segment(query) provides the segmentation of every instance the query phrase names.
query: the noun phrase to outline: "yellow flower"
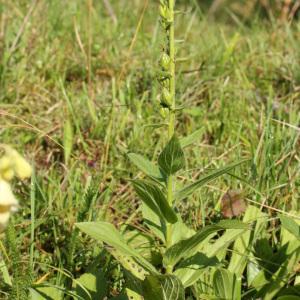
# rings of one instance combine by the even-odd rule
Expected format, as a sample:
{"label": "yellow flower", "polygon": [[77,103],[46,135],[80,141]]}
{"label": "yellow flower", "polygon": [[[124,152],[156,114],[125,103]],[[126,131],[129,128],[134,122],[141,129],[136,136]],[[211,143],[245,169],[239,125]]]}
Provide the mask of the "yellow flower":
{"label": "yellow flower", "polygon": [[11,149],[8,155],[14,162],[14,171],[19,178],[22,179],[28,178],[31,176],[32,170],[31,166],[30,165],[16,150],[12,149]]}
{"label": "yellow flower", "polygon": [[0,148],[1,148],[5,151],[0,159],[0,233],[5,229],[10,217],[12,211],[16,211],[18,207],[18,202],[13,193],[10,186],[9,181],[11,181],[15,175],[20,179],[24,179],[30,177],[32,172],[32,168],[28,163],[17,151],[6,145],[0,144]]}
{"label": "yellow flower", "polygon": [[18,202],[14,195],[13,194],[9,183],[4,180],[0,179],[0,232],[2,232],[5,228],[9,219],[11,212],[16,211],[18,207]]}
{"label": "yellow flower", "polygon": [[0,178],[5,179],[3,180],[9,181],[14,177],[13,162],[10,158],[5,155],[0,160]]}
{"label": "yellow flower", "polygon": [[2,144],[2,147],[5,151],[5,153],[1,159],[0,160],[0,178],[6,180],[6,181],[10,181],[14,176],[15,175],[21,179],[24,179],[30,177],[32,172],[32,169],[29,163],[15,150],[8,146],[4,145],[4,147]]}

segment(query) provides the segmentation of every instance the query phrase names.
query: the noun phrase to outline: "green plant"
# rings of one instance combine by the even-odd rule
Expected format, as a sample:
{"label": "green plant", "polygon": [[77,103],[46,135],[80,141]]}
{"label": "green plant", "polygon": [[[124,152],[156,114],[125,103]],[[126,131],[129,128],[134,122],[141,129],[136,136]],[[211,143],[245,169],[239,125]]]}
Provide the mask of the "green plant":
{"label": "green plant", "polygon": [[[214,171],[179,189],[176,189],[176,174],[185,167],[183,146],[188,147],[198,136],[194,134],[181,140],[175,135],[175,121],[176,113],[182,109],[176,106],[176,88],[175,69],[176,61],[174,11],[175,0],[160,0],[160,8],[161,23],[164,33],[165,44],[160,59],[160,70],[158,74],[158,80],[161,86],[160,107],[161,114],[168,128],[167,143],[158,158],[158,166],[139,154],[129,153],[128,156],[131,162],[144,172],[146,179],[135,179],[131,181],[137,194],[142,201],[143,222],[149,232],[144,236],[141,231],[134,234],[140,238],[144,239],[144,243],[150,247],[151,251],[156,253],[156,259],[153,258],[153,252],[146,256],[139,247],[133,247],[132,240],[126,238],[130,228],[123,228],[120,232],[111,224],[104,222],[94,222],[76,223],[79,229],[104,244],[113,257],[118,260],[125,270],[125,277],[127,296],[131,299],[185,299],[185,289],[197,281],[205,269],[220,264],[217,256],[220,251],[224,251],[233,240],[250,229],[248,225],[235,220],[223,220],[216,224],[204,226],[201,230],[195,232],[184,224],[180,215],[176,209],[176,203],[187,198],[203,185],[222,175],[227,173],[246,160],[241,161]],[[206,254],[201,251],[210,244],[217,233],[223,233],[221,242],[214,242],[215,250],[211,256],[211,252]]]}
{"label": "green plant", "polygon": [[[105,220],[115,224],[127,244],[136,250],[159,271],[166,272],[162,265],[162,257],[165,247],[164,237],[150,221],[144,203],[136,210],[136,198],[125,177],[136,172],[135,166],[126,160],[125,152],[137,151],[154,161],[167,139],[164,133],[159,134],[149,123],[162,127],[168,119],[161,121],[159,114],[154,114],[158,86],[153,81],[159,46],[161,39],[156,26],[157,16],[152,12],[157,1],[150,1],[144,17],[139,17],[147,1],[111,1],[119,24],[114,27],[101,2],[94,0],[89,21],[86,1],[29,1],[38,4],[32,14],[28,1],[3,1],[0,5],[0,47],[3,58],[10,56],[10,47],[18,39],[18,46],[1,73],[0,142],[16,144],[34,157],[37,173],[30,201],[22,201],[19,213],[14,215],[16,234],[13,238],[20,258],[15,256],[15,265],[32,265],[32,285],[21,279],[18,284],[26,294],[30,288],[32,299],[83,299],[112,297],[125,292],[133,278],[121,264],[128,265],[125,256],[74,229],[74,222]],[[236,161],[242,156],[254,156],[253,164],[242,164],[233,174],[224,176],[204,186],[186,199],[175,201],[173,206],[178,217],[179,210],[187,226],[173,225],[174,242],[190,235],[206,224],[214,224],[219,219],[218,198],[230,188],[242,190],[247,200],[256,202],[257,210],[250,206],[245,213],[244,222],[258,223],[264,219],[261,232],[254,227],[241,236],[237,229],[219,232],[193,259],[194,266],[176,264],[174,271],[186,288],[187,299],[214,299],[238,297],[245,299],[263,298],[268,292],[267,284],[273,283],[278,292],[274,298],[294,299],[299,293],[299,268],[288,268],[298,256],[283,255],[286,247],[279,238],[283,229],[273,210],[299,211],[299,104],[298,24],[282,26],[254,17],[257,11],[252,10],[250,26],[245,26],[243,15],[226,5],[215,16],[215,22],[208,21],[197,6],[203,8],[204,0],[176,0],[176,7],[186,12],[176,17],[176,35],[182,41],[176,44],[176,56],[189,58],[178,60],[176,85],[178,110],[176,128],[177,136],[188,135],[201,126],[194,134],[179,140],[185,155],[185,168],[174,175],[175,188],[179,190],[183,184],[193,181],[207,170],[221,166],[226,161]],[[7,299],[10,295],[12,282],[17,283],[18,274],[27,275],[12,266],[10,246],[0,244],[2,259],[0,263],[0,298]],[[126,78],[124,85],[114,84],[123,62],[131,61],[122,72]],[[29,190],[17,183],[14,190],[18,198],[25,200]],[[88,70],[87,54],[91,40],[90,72],[91,90],[87,84]],[[295,245],[296,235],[286,235],[286,241]],[[206,257],[220,248],[224,249],[209,261]],[[235,22],[224,22],[219,17],[229,15]],[[256,216],[246,219],[251,211],[261,213]],[[91,22],[92,30],[89,37],[87,22]],[[192,139],[197,136],[193,147],[187,147]],[[89,190],[91,178],[96,191]],[[275,290],[271,287],[269,296],[273,297]],[[141,209],[147,219],[143,219],[140,214]],[[165,182],[161,181],[163,190],[165,194]],[[123,294],[117,299],[128,299]],[[278,270],[278,257],[282,266]]]}

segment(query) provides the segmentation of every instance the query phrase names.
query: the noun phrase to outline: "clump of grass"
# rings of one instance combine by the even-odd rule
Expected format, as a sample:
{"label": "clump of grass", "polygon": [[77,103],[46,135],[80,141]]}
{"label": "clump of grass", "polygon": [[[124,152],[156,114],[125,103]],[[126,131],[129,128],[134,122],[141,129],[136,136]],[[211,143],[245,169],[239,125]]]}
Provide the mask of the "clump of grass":
{"label": "clump of grass", "polygon": [[[85,33],[87,14],[85,2],[71,2],[63,5],[59,0],[41,2],[33,14],[8,67],[2,75],[1,111],[1,140],[18,145],[33,153],[37,164],[35,247],[33,257],[35,279],[42,287],[34,285],[34,289],[54,296],[56,290],[66,287],[65,268],[69,268],[68,260],[73,265],[68,287],[85,272],[90,272],[90,262],[100,268],[111,288],[107,295],[116,295],[122,292],[128,271],[99,244],[73,231],[75,221],[112,221],[125,235],[126,241],[146,257],[152,257],[154,266],[163,272],[160,252],[161,243],[139,214],[145,205],[134,206],[137,198],[125,178],[135,174],[136,168],[126,158],[126,152],[139,152],[152,161],[156,159],[166,143],[168,134],[149,125],[166,127],[169,123],[169,109],[165,106],[162,111],[163,119],[156,112],[156,94],[163,94],[154,82],[155,62],[163,50],[167,54],[168,46],[165,29],[159,34],[155,3],[150,2],[130,58],[127,51],[145,1],[120,1],[114,5],[119,25],[112,27],[110,18],[106,18],[101,2],[94,2],[91,22],[93,26],[93,42],[90,61],[92,65],[90,77],[93,89],[92,96],[86,85],[87,78],[86,61],[74,37],[76,28],[84,48],[88,49],[88,37]],[[217,222],[220,218],[219,199],[229,188],[242,190],[247,202],[259,207],[263,213],[257,219],[276,218],[275,208],[280,211],[298,211],[299,183],[298,141],[299,105],[297,100],[299,80],[297,41],[297,25],[288,26],[275,23],[262,23],[259,18],[245,24],[230,13],[235,25],[209,21],[192,4],[177,0],[178,10],[184,5],[186,14],[177,14],[175,26],[177,37],[183,36],[185,43],[178,43],[176,48],[177,58],[176,102],[177,110],[176,136],[191,134],[200,127],[194,147],[184,147],[186,168],[173,176],[178,190],[185,183],[191,182],[209,171],[246,156],[255,156],[255,163],[241,165],[236,171],[204,186],[188,198],[174,202],[175,213],[179,213],[190,229],[197,230],[205,225]],[[29,8],[25,2],[5,3],[1,15],[1,30],[6,29],[1,51],[11,44]],[[279,221],[274,220],[268,229],[252,234],[258,239],[265,239],[275,252],[283,253],[285,240],[294,243],[294,237],[281,230],[287,238],[281,242],[277,237],[281,231]],[[103,179],[99,186],[99,195],[84,218],[78,218],[89,174]],[[18,247],[24,259],[28,258],[28,221],[22,218],[30,215],[29,203],[22,203],[23,215],[16,215]],[[259,250],[267,243],[258,242],[250,266],[256,265],[262,274],[275,274],[279,261],[259,264],[266,257]],[[112,77],[117,77],[124,60],[131,61],[124,72],[125,82],[117,88],[116,95],[112,97]],[[281,262],[283,267],[280,272],[288,274],[289,282],[282,290],[291,288],[297,273],[284,270],[284,262],[290,261],[290,256]],[[198,283],[185,293],[197,295],[213,292]],[[243,291],[257,293],[259,287],[243,282]],[[230,263],[230,270],[238,275],[242,268]],[[229,265],[230,247],[227,256],[221,260],[224,266]],[[60,249],[70,249],[75,255],[73,262],[71,255]],[[208,285],[212,284],[204,275],[200,281]],[[70,123],[64,126],[66,110]],[[146,237],[136,232],[136,227],[142,230]],[[108,147],[108,157],[101,156]],[[279,277],[281,284],[288,279]],[[17,187],[21,196],[24,190]],[[111,125],[110,134],[105,130]],[[58,286],[52,289],[46,285]],[[68,137],[72,131],[72,141]],[[110,106],[113,97],[114,107]],[[109,120],[113,113],[114,121]]]}

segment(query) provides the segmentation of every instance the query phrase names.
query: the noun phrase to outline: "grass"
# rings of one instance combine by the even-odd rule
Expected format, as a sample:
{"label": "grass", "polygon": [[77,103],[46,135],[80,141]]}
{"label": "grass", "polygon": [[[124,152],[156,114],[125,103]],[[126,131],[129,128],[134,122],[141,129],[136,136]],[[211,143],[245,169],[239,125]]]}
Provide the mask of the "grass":
{"label": "grass", "polygon": [[[71,285],[64,272],[69,272],[76,278],[86,270],[96,255],[111,281],[109,288],[112,296],[121,288],[122,275],[117,266],[100,252],[100,247],[94,249],[94,243],[80,234],[74,227],[75,222],[91,220],[107,220],[119,226],[125,222],[135,227],[141,227],[137,199],[127,180],[135,176],[136,171],[125,156],[129,152],[144,153],[150,158],[156,158],[167,137],[160,134],[159,103],[157,99],[159,88],[155,77],[162,39],[158,29],[157,4],[150,1],[144,13],[144,1],[112,1],[117,20],[116,25],[100,1],[91,8],[83,1],[71,1],[67,4],[54,0],[48,3],[44,1],[19,1],[1,4],[2,33],[0,43],[1,58],[0,133],[1,143],[9,143],[25,153],[35,166],[36,175],[34,179],[35,195],[30,194],[29,185],[17,185],[23,209],[15,217],[17,239],[24,265],[30,261],[34,268],[34,281]],[[185,42],[178,41],[177,56],[183,58],[177,67],[177,102],[184,107],[176,129],[184,137],[200,128],[201,134],[197,143],[186,151],[187,167],[179,179],[191,174],[187,180],[195,179],[205,171],[222,166],[246,156],[254,156],[254,163],[241,166],[234,176],[224,176],[203,188],[188,202],[179,202],[179,207],[188,223],[196,229],[219,218],[219,200],[228,189],[241,189],[249,202],[263,205],[270,218],[275,217],[275,209],[296,214],[299,210],[299,165],[300,82],[299,55],[299,25],[296,21],[291,25],[268,22],[257,18],[247,25],[232,18],[218,23],[206,19],[194,4],[184,6],[185,14],[177,15],[176,36]],[[276,241],[276,221],[269,227]],[[30,220],[34,202],[34,229]],[[2,286],[3,298],[8,292],[7,287]],[[11,267],[13,258],[8,258],[7,265]],[[66,161],[66,151],[70,151],[70,158]],[[33,232],[35,236],[33,248],[31,241]]]}

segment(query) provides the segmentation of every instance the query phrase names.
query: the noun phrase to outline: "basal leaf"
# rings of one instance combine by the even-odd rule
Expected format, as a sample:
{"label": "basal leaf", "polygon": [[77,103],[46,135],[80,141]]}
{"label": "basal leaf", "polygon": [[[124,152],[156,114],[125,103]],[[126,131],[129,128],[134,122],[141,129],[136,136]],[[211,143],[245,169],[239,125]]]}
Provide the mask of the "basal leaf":
{"label": "basal leaf", "polygon": [[154,267],[146,260],[135,250],[128,246],[121,234],[117,230],[112,224],[105,222],[84,222],[82,223],[76,223],[76,225],[79,229],[93,238],[104,243],[105,243],[119,251],[122,255],[126,255],[131,257],[135,259],[138,263],[148,271],[152,274],[152,272],[157,273]]}
{"label": "basal leaf", "polygon": [[185,166],[184,154],[181,148],[180,142],[179,142],[178,138],[174,135],[168,143],[162,152],[159,156],[158,161],[158,163],[160,167],[166,175],[174,174]]}
{"label": "basal leaf", "polygon": [[105,297],[107,290],[107,286],[104,274],[101,270],[97,269],[95,269],[88,273],[85,273],[79,277],[76,281],[76,285],[75,289],[76,291],[76,295],[80,296],[84,299],[88,299],[95,300],[101,299]]}
{"label": "basal leaf", "polygon": [[133,153],[129,153],[128,156],[128,157],[133,164],[137,167],[144,173],[149,176],[158,180],[163,181],[164,179],[160,171],[158,166],[157,166],[146,158],[141,155]]}
{"label": "basal leaf", "polygon": [[139,264],[137,264],[135,260],[130,256],[122,254],[118,251],[114,249],[109,251],[120,264],[133,275],[137,278],[141,280],[144,280],[147,273]]}
{"label": "basal leaf", "polygon": [[[29,288],[29,299],[32,300],[61,300],[64,298],[64,294],[63,290],[65,290],[61,287],[50,286],[44,285],[46,286],[37,286],[33,288]],[[82,299],[79,295],[78,299],[82,300],[83,298]]]}
{"label": "basal leaf", "polygon": [[[214,243],[207,243],[203,240],[203,246],[201,249],[201,253],[197,252],[194,256],[188,258],[179,263],[175,273],[181,280],[184,286],[187,287],[193,285],[201,276],[207,267],[217,266],[218,262],[223,260],[228,252],[228,248],[237,238],[242,236],[246,234],[246,229],[227,229],[222,236],[215,240]],[[188,262],[194,262],[194,265],[190,267],[186,267],[185,264]]]}
{"label": "basal leaf", "polygon": [[133,180],[133,185],[135,190],[143,202],[145,202],[148,207],[159,216],[170,223],[174,223],[178,220],[176,214],[174,211],[169,205],[165,196],[156,184],[140,180]]}
{"label": "basal leaf", "polygon": [[200,243],[204,241],[210,235],[218,231],[226,229],[244,229],[249,227],[245,224],[234,220],[227,220],[215,225],[210,225],[206,226],[200,230],[194,235],[188,239],[182,240],[177,243],[168,249],[167,250],[164,256],[164,264],[167,265],[173,266],[177,263],[184,257],[188,257],[193,255],[196,253]]}
{"label": "basal leaf", "polygon": [[176,276],[172,275],[149,275],[143,283],[143,295],[145,300],[155,300],[153,299],[162,300],[185,300],[184,288],[180,280]]}
{"label": "basal leaf", "polygon": [[211,181],[219,177],[224,174],[228,173],[231,170],[239,165],[249,160],[243,160],[238,162],[237,162],[219,169],[212,172],[202,177],[193,183],[187,186],[176,192],[175,197],[178,200],[180,200],[187,197],[197,190],[198,189]]}

